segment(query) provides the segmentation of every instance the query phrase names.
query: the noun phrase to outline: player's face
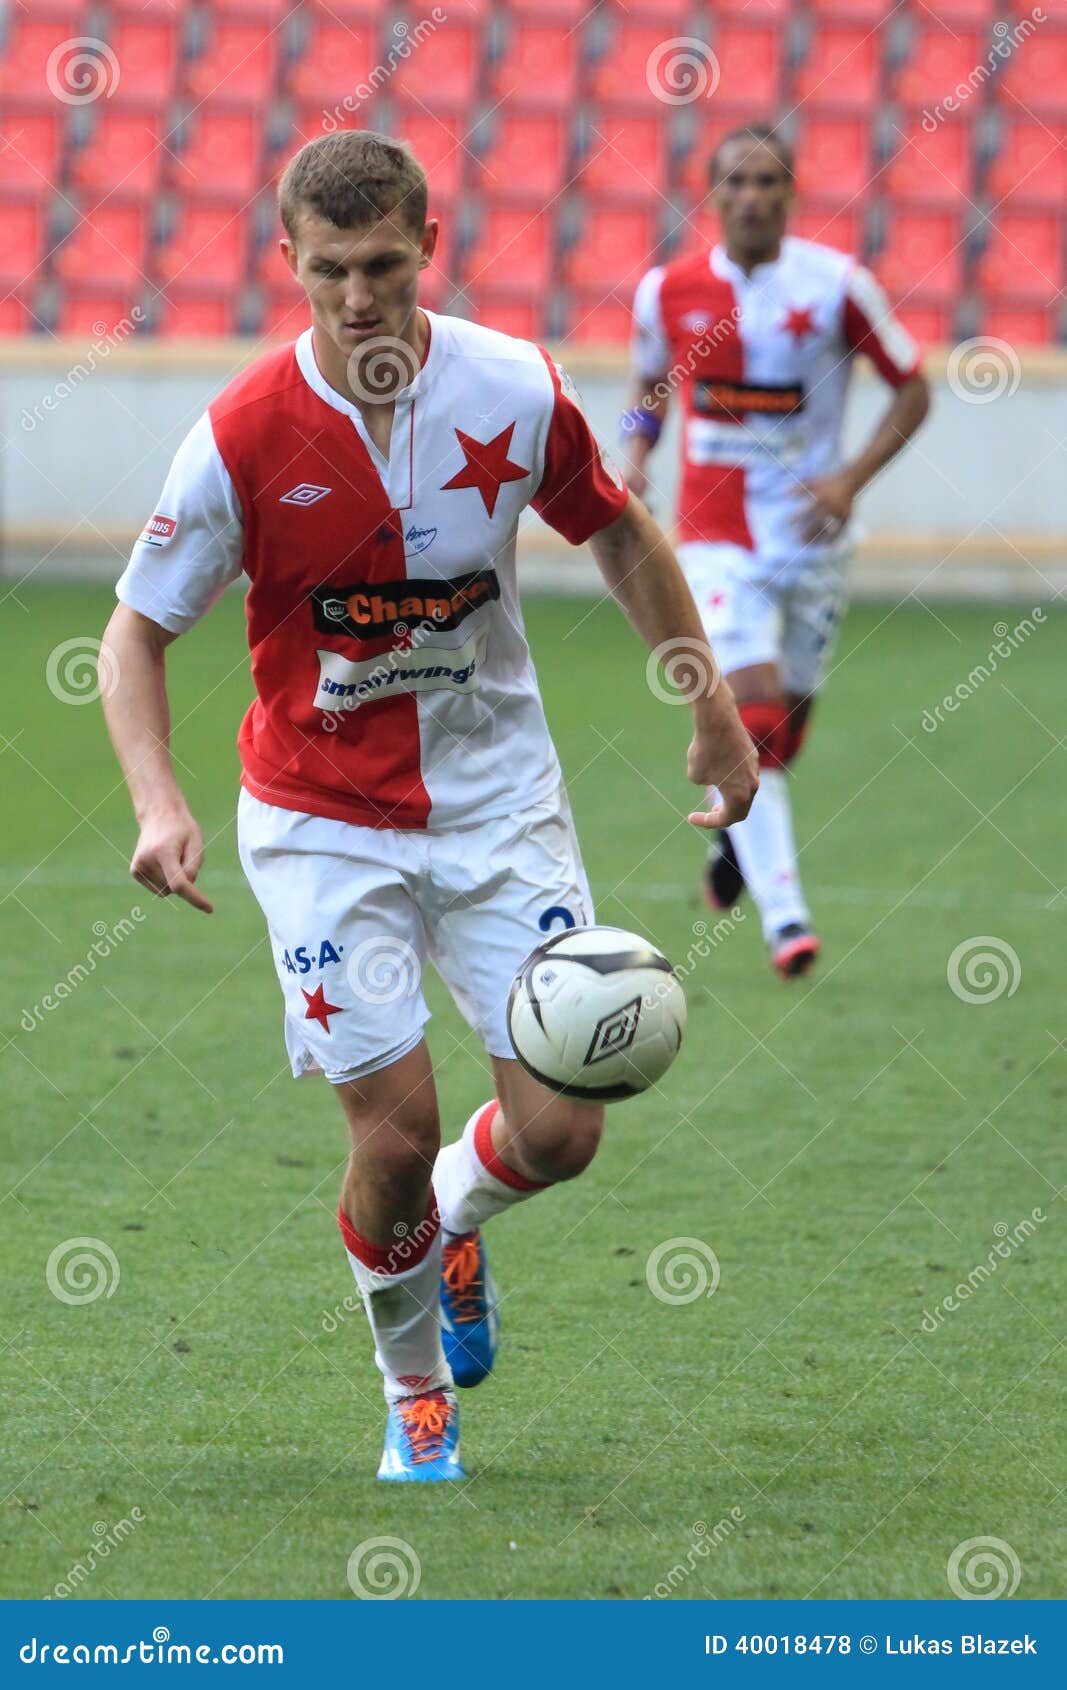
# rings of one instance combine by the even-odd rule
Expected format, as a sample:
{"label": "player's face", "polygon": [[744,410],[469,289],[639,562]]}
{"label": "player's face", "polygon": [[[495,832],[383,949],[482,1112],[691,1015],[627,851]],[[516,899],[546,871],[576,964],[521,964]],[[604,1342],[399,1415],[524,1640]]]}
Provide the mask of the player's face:
{"label": "player's face", "polygon": [[736,258],[754,260],[775,254],[784,232],[792,195],[792,181],[782,161],[772,146],[742,136],[723,146],[718,162],[718,174],[712,189],[712,199],[720,218],[727,247]]}
{"label": "player's face", "polygon": [[347,359],[362,344],[381,337],[405,338],[417,304],[418,275],[430,263],[437,237],[437,221],[431,218],[421,232],[414,230],[398,210],[375,223],[352,229],[342,229],[308,211],[301,212],[294,241],[282,240],[282,249],[289,266],[308,294],[313,324],[338,346]]}

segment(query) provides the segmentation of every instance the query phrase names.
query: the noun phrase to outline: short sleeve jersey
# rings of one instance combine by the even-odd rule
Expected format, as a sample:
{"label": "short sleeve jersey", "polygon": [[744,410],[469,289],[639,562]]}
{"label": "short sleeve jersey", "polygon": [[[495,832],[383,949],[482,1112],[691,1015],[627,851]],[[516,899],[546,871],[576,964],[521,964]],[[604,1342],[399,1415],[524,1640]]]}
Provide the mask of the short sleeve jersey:
{"label": "short sleeve jersey", "polygon": [[243,785],[257,797],[280,806],[383,828],[449,828],[507,812],[550,793],[560,777],[523,628],[516,581],[515,540],[520,513],[529,505],[572,544],[580,544],[621,515],[628,497],[620,475],[603,456],[568,377],[540,347],[458,319],[426,312],[431,334],[423,366],[396,397],[388,458],[375,447],[358,409],[327,383],[316,365],[310,329],[293,345],[268,353],[235,379],[199,419],[177,453],[159,501],[116,588],[119,599],[174,633],[186,631],[243,572],[247,577],[246,612],[255,696],[238,734]]}

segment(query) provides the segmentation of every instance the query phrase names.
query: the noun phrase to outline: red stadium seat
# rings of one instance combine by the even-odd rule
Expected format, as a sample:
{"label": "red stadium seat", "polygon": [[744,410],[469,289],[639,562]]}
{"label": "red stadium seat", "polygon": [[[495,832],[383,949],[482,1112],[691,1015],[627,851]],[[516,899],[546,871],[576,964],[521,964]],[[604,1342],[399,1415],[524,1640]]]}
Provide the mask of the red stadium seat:
{"label": "red stadium seat", "polygon": [[925,304],[920,300],[914,303],[907,302],[894,309],[894,315],[922,348],[951,342],[954,338],[953,311],[951,305],[944,303]]}
{"label": "red stadium seat", "polygon": [[1002,15],[1006,8],[996,0],[938,0],[936,14],[954,26],[961,24],[988,25],[992,17]]}
{"label": "red stadium seat", "polygon": [[150,195],[157,189],[163,164],[168,155],[161,147],[160,119],[147,111],[127,111],[106,108],[100,112],[97,126],[90,140],[75,156],[71,175],[76,186],[102,194],[116,192],[126,195]]}
{"label": "red stadium seat", "polygon": [[794,209],[789,218],[789,232],[800,238],[812,241],[846,253],[862,256],[864,244],[863,217],[858,207],[842,207],[835,202],[801,201]]}
{"label": "red stadium seat", "polygon": [[579,292],[574,296],[565,343],[572,345],[628,345],[633,325],[632,308],[626,301],[598,293],[590,294]]}
{"label": "red stadium seat", "polygon": [[986,303],[981,322],[981,332],[1004,340],[1014,346],[1029,344],[1050,344],[1057,341],[1060,306],[1026,306],[990,299]]}
{"label": "red stadium seat", "polygon": [[577,36],[561,32],[558,27],[518,23],[513,30],[504,55],[492,71],[490,82],[492,95],[497,101],[514,102],[528,108],[538,107],[562,110],[572,106],[577,97],[579,61]]}
{"label": "red stadium seat", "polygon": [[14,18],[25,17],[43,17],[49,21],[63,21],[67,26],[82,22],[90,0],[13,0],[10,9]]}
{"label": "red stadium seat", "polygon": [[130,17],[117,20],[109,30],[108,45],[118,67],[119,75],[112,98],[127,106],[136,104],[158,109],[168,103],[175,93],[180,42],[178,23],[163,17],[152,19]]}
{"label": "red stadium seat", "polygon": [[918,36],[907,59],[896,75],[893,92],[898,100],[916,108],[926,107],[935,112],[959,85],[967,86],[977,66],[986,64],[988,45],[986,31],[958,29],[947,26],[924,28]]}
{"label": "red stadium seat", "polygon": [[1061,219],[1044,212],[1015,211],[1008,209],[999,211],[977,268],[977,282],[983,291],[1024,303],[1050,303],[1064,283],[1064,229]]}
{"label": "red stadium seat", "polygon": [[[589,0],[508,0],[507,10],[518,18],[537,20],[543,18],[551,18],[570,28],[580,25],[590,14]],[[665,4],[677,12],[677,0],[642,0],[641,10],[645,12],[657,10],[659,6]]]}
{"label": "red stadium seat", "polygon": [[230,298],[221,294],[206,293],[198,289],[185,290],[176,288],[167,291],[160,301],[160,314],[157,332],[164,337],[217,337],[235,332],[234,305]]}
{"label": "red stadium seat", "polygon": [[389,92],[393,97],[415,99],[432,109],[468,109],[475,96],[481,65],[482,37],[480,28],[472,25],[447,23],[413,47],[407,58],[399,59],[389,81]]}
{"label": "red stadium seat", "polygon": [[[364,20],[379,20],[393,8],[394,0],[304,0],[304,10],[313,15],[319,13],[333,21],[349,22]],[[296,0],[289,0],[290,9]]]}
{"label": "red stadium seat", "polygon": [[962,279],[963,257],[960,221],[953,213],[938,211],[894,211],[888,220],[885,242],[875,268],[891,295],[907,300],[914,296],[924,298],[952,297],[959,291]]}
{"label": "red stadium seat", "polygon": [[975,191],[973,127],[970,119],[952,118],[929,131],[916,116],[893,136],[897,149],[881,181],[891,197],[908,203],[955,204],[962,198],[972,198]]}
{"label": "red stadium seat", "polygon": [[299,100],[325,108],[338,104],[347,97],[352,110],[366,109],[366,94],[369,90],[368,79],[379,58],[377,24],[362,20],[348,25],[331,21],[317,21],[304,54],[289,74],[289,89]]}
{"label": "red stadium seat", "polygon": [[259,113],[239,110],[216,110],[204,105],[194,114],[192,135],[179,156],[174,178],[182,192],[204,197],[218,195],[230,200],[252,198],[262,185],[263,138]]}
{"label": "red stadium seat", "polygon": [[119,325],[126,325],[122,339],[135,332],[136,319],[131,315],[139,305],[139,295],[127,290],[109,290],[90,285],[71,283],[64,291],[57,326],[58,332],[101,339],[111,335]]}
{"label": "red stadium seat", "polygon": [[139,287],[146,278],[146,255],[150,229],[150,213],[147,204],[107,201],[87,211],[55,255],[55,269],[62,278],[80,282],[90,280],[101,287],[131,289]]}
{"label": "red stadium seat", "polygon": [[1000,148],[989,169],[986,185],[988,195],[995,203],[1007,199],[1060,209],[1067,203],[1067,126],[1028,120],[1020,117],[1009,121],[1003,134]]}
{"label": "red stadium seat", "polygon": [[653,196],[666,193],[668,185],[668,136],[666,112],[620,114],[603,111],[592,114],[590,147],[580,169],[581,187],[598,198],[649,200]]}
{"label": "red stadium seat", "polygon": [[19,335],[33,331],[38,325],[27,302],[21,296],[11,293],[0,298],[0,335]]}
{"label": "red stadium seat", "polygon": [[882,38],[880,30],[861,25],[841,24],[824,24],[816,33],[807,56],[796,77],[795,98],[801,102],[810,100],[822,106],[835,106],[841,109],[868,111],[877,100],[881,81]]}
{"label": "red stadium seat", "polygon": [[181,207],[178,224],[171,238],[159,256],[159,274],[165,285],[179,282],[187,287],[224,289],[238,287],[244,275],[247,238],[241,206],[186,202]]}
{"label": "red stadium seat", "polygon": [[485,205],[482,226],[476,241],[466,258],[466,277],[470,287],[487,286],[534,289],[547,289],[552,265],[552,246],[549,220],[539,208],[526,204],[491,204]]}
{"label": "red stadium seat", "polygon": [[[294,9],[297,0],[222,0],[214,9],[225,12],[228,17],[253,22],[268,28],[279,25]],[[177,0],[176,10],[189,11],[192,0]],[[169,0],[164,0],[164,4],[169,4]]]}
{"label": "red stadium seat", "polygon": [[872,173],[869,127],[866,117],[819,114],[802,112],[803,124],[796,150],[798,192],[805,197],[851,199],[861,197],[871,185]]}
{"label": "red stadium seat", "polygon": [[654,209],[642,208],[623,209],[594,206],[589,209],[578,239],[567,255],[565,266],[566,278],[575,286],[601,290],[601,297],[607,296],[611,290],[632,288],[640,275],[652,264],[657,242],[657,215]]}
{"label": "red stadium seat", "polygon": [[[76,89],[81,86],[80,73],[76,74],[73,82],[68,81],[66,68],[70,63],[70,55],[60,55],[53,61],[52,57],[70,38],[70,25],[61,18],[51,20],[22,16],[12,20],[11,32],[0,60],[0,96],[15,97],[52,104],[56,98],[55,86]],[[52,86],[48,81],[50,60],[52,60]]]}
{"label": "red stadium seat", "polygon": [[20,187],[39,193],[46,190],[57,176],[63,137],[60,115],[56,112],[38,109],[22,111],[7,105],[0,120],[0,187]]}
{"label": "red stadium seat", "polygon": [[714,38],[714,49],[718,70],[718,82],[713,98],[720,106],[729,102],[744,106],[747,120],[754,111],[770,111],[776,106],[781,88],[784,45],[784,34],[780,26],[742,23],[721,24]]}
{"label": "red stadium seat", "polygon": [[470,145],[466,120],[461,115],[429,113],[417,106],[405,107],[394,103],[392,132],[409,144],[428,177],[431,195],[438,203],[453,201],[461,189],[470,156]]}
{"label": "red stadium seat", "polygon": [[[852,21],[863,20],[871,24],[880,23],[892,9],[892,0],[887,5],[886,0],[807,0],[808,7],[817,17],[839,21]],[[980,0],[984,4],[989,4],[991,0]]]}
{"label": "red stadium seat", "polygon": [[543,204],[555,196],[564,183],[569,151],[569,123],[558,113],[527,112],[507,106],[498,113],[494,138],[483,153],[479,163],[481,184],[487,193],[508,194],[513,197],[528,197]]}
{"label": "red stadium seat", "polygon": [[1036,112],[1067,116],[1067,31],[1044,24],[1035,26],[1035,33],[1019,44],[1003,64],[996,86],[997,92],[1004,100],[1017,103],[1025,116]]}
{"label": "red stadium seat", "polygon": [[467,314],[471,320],[516,337],[540,342],[544,334],[544,299],[540,293],[524,294],[490,288],[473,290],[466,296]]}
{"label": "red stadium seat", "polygon": [[269,101],[275,85],[281,32],[264,32],[261,25],[217,19],[214,24],[206,50],[191,64],[188,74],[189,88],[195,99],[261,105]]}
{"label": "red stadium seat", "polygon": [[749,22],[775,18],[784,24],[793,8],[793,0],[720,0],[715,12],[723,17],[738,16]]}
{"label": "red stadium seat", "polygon": [[309,326],[310,314],[307,300],[302,291],[286,288],[270,291],[266,298],[259,332],[262,337],[275,339],[294,340]]}
{"label": "red stadium seat", "polygon": [[42,261],[45,231],[45,218],[42,204],[38,201],[3,194],[0,198],[0,285],[9,288],[23,285]]}

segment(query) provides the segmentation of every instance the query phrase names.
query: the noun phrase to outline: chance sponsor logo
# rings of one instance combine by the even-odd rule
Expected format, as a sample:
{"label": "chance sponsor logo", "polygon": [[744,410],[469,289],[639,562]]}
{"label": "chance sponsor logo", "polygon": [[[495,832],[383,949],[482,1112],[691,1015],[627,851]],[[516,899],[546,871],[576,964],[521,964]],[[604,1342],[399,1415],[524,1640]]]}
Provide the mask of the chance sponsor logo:
{"label": "chance sponsor logo", "polygon": [[489,631],[483,627],[462,645],[454,649],[424,646],[415,651],[393,650],[373,659],[353,661],[336,652],[319,649],[320,679],[314,702],[315,708],[329,712],[346,710],[399,693],[450,690],[468,693],[473,692],[477,671],[483,663]]}
{"label": "chance sponsor logo", "polygon": [[758,384],[720,379],[695,381],[693,403],[695,412],[705,416],[728,418],[738,421],[752,415],[778,417],[789,416],[803,409],[805,400],[804,389],[799,383],[779,385]]}
{"label": "chance sponsor logo", "polygon": [[494,569],[483,569],[452,579],[409,578],[378,583],[360,582],[343,586],[314,588],[311,593],[315,631],[326,634],[345,634],[361,640],[401,637],[420,627],[444,631],[457,627],[479,607],[500,598],[499,580]]}
{"label": "chance sponsor logo", "polygon": [[170,543],[174,536],[177,526],[176,519],[156,512],[149,520],[139,538],[141,543],[161,548]]}

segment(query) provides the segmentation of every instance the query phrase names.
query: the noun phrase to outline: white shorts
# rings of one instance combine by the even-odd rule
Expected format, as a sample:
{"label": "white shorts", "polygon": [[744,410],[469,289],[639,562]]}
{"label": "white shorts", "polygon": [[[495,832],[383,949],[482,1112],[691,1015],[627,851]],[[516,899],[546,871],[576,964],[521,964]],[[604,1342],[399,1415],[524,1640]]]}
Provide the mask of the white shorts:
{"label": "white shorts", "polygon": [[847,602],[846,574],[849,554],[845,551],[776,573],[743,548],[727,543],[688,542],[677,547],[677,555],[703,621],[705,632],[725,675],[762,662],[777,664],[784,691],[801,697],[815,693],[822,684]]}
{"label": "white shorts", "polygon": [[285,1006],[284,1033],[293,1076],[321,1073],[336,1084],[389,1066],[417,1045],[430,1014],[422,992],[422,969],[431,960],[491,1056],[512,1056],[505,1021],[511,981],[528,954],[549,930],[591,923],[594,911],[563,786],[552,799],[511,815],[442,833],[371,828],[265,804],[241,787],[238,806],[238,846],[241,863],[266,919]]}

